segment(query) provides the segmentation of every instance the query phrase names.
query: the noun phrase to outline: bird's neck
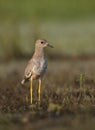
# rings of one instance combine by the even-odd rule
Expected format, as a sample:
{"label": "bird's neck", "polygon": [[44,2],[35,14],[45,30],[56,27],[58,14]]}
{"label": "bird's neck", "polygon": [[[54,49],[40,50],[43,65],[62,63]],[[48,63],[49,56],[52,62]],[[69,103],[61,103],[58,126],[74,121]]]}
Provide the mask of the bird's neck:
{"label": "bird's neck", "polygon": [[37,48],[36,46],[34,54],[37,58],[40,57],[44,57],[44,49],[42,48]]}

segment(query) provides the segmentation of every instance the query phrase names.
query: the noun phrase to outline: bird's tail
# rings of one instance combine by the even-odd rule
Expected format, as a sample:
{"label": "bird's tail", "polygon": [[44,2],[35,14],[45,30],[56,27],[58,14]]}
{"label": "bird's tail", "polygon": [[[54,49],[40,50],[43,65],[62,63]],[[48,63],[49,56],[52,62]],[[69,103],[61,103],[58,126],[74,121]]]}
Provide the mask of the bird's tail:
{"label": "bird's tail", "polygon": [[25,80],[24,78],[21,82],[22,86],[23,84],[24,86]]}

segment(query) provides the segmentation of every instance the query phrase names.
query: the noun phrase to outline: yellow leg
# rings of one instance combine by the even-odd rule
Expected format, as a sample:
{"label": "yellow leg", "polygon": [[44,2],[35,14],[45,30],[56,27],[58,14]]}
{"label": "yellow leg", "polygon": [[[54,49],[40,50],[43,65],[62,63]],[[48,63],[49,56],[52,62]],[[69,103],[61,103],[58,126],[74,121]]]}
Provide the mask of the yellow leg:
{"label": "yellow leg", "polygon": [[39,83],[38,90],[38,100],[39,104],[40,102],[41,98],[40,100],[41,96],[40,98],[41,94],[41,79],[39,79]]}
{"label": "yellow leg", "polygon": [[33,101],[32,90],[32,80],[30,80],[30,103],[31,105]]}

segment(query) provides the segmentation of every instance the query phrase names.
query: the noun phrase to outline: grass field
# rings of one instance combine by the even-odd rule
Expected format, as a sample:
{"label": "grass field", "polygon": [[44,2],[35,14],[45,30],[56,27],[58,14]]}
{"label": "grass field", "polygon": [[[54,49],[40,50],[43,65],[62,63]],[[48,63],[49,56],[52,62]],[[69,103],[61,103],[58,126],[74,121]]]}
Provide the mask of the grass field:
{"label": "grass field", "polygon": [[41,37],[47,39],[49,43],[53,44],[54,48],[55,49],[46,49],[50,52],[48,54],[49,56],[60,55],[62,56],[67,55],[71,55],[90,54],[94,54],[95,50],[95,24],[94,20],[85,20],[83,21],[64,22],[62,23],[49,22],[43,23],[39,25],[35,26],[30,23],[20,23],[14,26],[15,25],[5,24],[1,24],[1,29],[0,34],[1,38],[0,47],[0,56],[2,60],[5,59],[5,60],[8,59],[10,60],[14,58],[24,58],[27,56],[31,56],[31,52],[33,52],[34,46],[34,41],[37,37]]}
{"label": "grass field", "polygon": [[[34,105],[31,109],[29,98],[29,86],[28,82],[25,86],[20,86],[20,81],[22,78],[22,76],[26,61],[16,62],[16,61],[9,63],[5,64],[1,64],[0,70],[1,74],[0,79],[0,128],[3,129],[22,129],[26,130],[27,129],[32,129],[30,128],[37,130],[45,129],[49,130],[54,129],[56,128],[57,130],[61,129],[63,130],[68,129],[85,129],[90,130],[89,129],[93,130],[95,129],[94,125],[95,117],[95,67],[95,61],[93,60],[83,60],[75,59],[77,60],[72,59],[74,60],[53,61],[49,61],[49,67],[46,75],[44,78],[42,90],[41,100],[41,104],[40,108],[37,104],[37,88],[38,82],[34,82],[34,89],[33,87],[34,95],[33,93],[34,101],[33,100]],[[56,69],[55,65],[56,63],[58,67]],[[23,67],[18,67],[21,66]]]}
{"label": "grass field", "polygon": [[52,0],[53,1],[43,0],[37,1],[31,0],[33,1],[27,0],[20,1],[16,0],[8,0],[10,1],[3,0],[5,1],[0,1],[0,59],[9,59],[9,60],[15,57],[24,57],[27,55],[31,55],[31,51],[33,51],[33,43],[36,38],[40,37],[45,38],[54,44],[55,48],[52,54],[58,54],[62,55],[67,54],[72,55],[70,54],[90,53],[94,53],[95,49],[95,4],[94,0],[79,0],[81,1],[73,0],[72,1],[66,0],[60,0],[59,2]]}

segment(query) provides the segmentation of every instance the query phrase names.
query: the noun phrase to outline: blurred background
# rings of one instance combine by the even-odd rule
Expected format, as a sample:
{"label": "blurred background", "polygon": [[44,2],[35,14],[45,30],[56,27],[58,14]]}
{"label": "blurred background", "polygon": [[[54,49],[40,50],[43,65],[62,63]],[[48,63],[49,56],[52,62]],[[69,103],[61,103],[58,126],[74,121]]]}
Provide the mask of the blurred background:
{"label": "blurred background", "polygon": [[80,55],[84,54],[91,55],[95,53],[95,1],[93,0],[78,0],[80,1],[75,0],[69,1],[71,0],[58,0],[60,1],[52,0],[39,0],[41,1],[31,0],[0,0],[0,61],[4,60],[4,61],[13,59],[14,58],[25,58],[29,56],[30,56],[33,51],[34,47],[34,43],[35,39],[39,38],[43,38],[47,39],[49,43],[53,44],[55,48],[52,50],[49,49],[49,55],[50,57],[56,55],[56,56],[73,55]]}

